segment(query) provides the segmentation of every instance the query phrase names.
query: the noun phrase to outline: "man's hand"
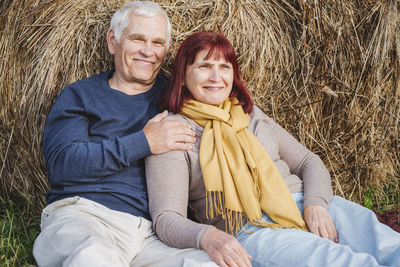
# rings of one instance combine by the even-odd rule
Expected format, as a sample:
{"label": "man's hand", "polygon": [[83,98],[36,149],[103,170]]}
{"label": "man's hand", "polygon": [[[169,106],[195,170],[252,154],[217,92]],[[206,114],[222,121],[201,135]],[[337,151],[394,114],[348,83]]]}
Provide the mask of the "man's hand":
{"label": "man's hand", "polygon": [[315,234],[321,236],[319,237],[327,238],[335,242],[338,242],[338,237],[336,229],[332,219],[326,208],[319,206],[309,206],[304,208],[303,212],[305,221],[310,231]]}
{"label": "man's hand", "polygon": [[251,267],[251,257],[241,245],[233,236],[215,228],[210,228],[204,235],[202,241],[202,247],[207,253],[212,260],[222,267]]}
{"label": "man's hand", "polygon": [[152,154],[159,154],[167,152],[173,150],[191,150],[192,144],[196,141],[194,132],[191,128],[189,124],[179,120],[163,121],[167,116],[169,112],[165,111],[158,114],[148,121],[143,130],[149,144]]}

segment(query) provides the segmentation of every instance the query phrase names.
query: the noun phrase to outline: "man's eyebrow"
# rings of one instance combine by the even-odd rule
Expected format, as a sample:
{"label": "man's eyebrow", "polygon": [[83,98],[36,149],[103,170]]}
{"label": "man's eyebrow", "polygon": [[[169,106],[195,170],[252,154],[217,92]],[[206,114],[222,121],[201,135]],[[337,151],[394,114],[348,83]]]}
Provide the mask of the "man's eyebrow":
{"label": "man's eyebrow", "polygon": [[135,33],[131,33],[133,34],[129,34],[128,37],[130,39],[144,39],[145,36],[143,34]]}
{"label": "man's eyebrow", "polygon": [[[133,33],[129,35],[128,34],[128,39],[139,39],[143,40],[146,39],[144,34],[137,33]],[[156,38],[151,41],[156,42],[163,44],[167,43],[165,42],[167,41],[163,38]]]}
{"label": "man's eyebrow", "polygon": [[163,38],[156,38],[152,40],[154,41],[152,42],[162,43],[160,44],[165,44],[166,42],[167,41]]}

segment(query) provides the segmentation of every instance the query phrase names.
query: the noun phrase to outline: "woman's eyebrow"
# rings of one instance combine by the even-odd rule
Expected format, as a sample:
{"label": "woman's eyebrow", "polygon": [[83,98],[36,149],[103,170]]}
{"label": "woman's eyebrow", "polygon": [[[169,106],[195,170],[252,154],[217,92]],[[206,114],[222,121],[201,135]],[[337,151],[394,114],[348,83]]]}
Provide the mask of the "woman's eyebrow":
{"label": "woman's eyebrow", "polygon": [[214,65],[211,63],[206,61],[202,61],[195,64],[198,66],[202,65],[203,66],[207,66],[208,67]]}

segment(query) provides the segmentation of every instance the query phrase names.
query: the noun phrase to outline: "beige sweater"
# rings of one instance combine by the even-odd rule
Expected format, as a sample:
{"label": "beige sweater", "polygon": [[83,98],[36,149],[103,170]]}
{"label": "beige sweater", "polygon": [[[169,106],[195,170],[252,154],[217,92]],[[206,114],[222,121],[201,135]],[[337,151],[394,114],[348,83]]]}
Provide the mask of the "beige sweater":
{"label": "beige sweater", "polygon": [[[146,158],[146,173],[149,198],[150,213],[153,220],[153,226],[154,230],[161,240],[171,246],[181,248],[193,247],[201,249],[201,241],[204,234],[211,226],[225,231],[225,221],[220,216],[211,220],[206,219],[206,193],[199,161],[199,149],[203,128],[191,120],[181,115],[170,115],[167,119],[178,119],[187,121],[196,133],[196,142],[191,151],[174,151],[158,155],[152,155]],[[254,106],[254,111],[251,115],[248,130],[258,138],[276,165],[292,193],[299,192],[304,192],[304,207],[314,205],[327,207],[332,195],[330,175],[320,158],[301,145],[297,140],[265,114],[258,108]],[[188,219],[188,212],[193,220]]]}

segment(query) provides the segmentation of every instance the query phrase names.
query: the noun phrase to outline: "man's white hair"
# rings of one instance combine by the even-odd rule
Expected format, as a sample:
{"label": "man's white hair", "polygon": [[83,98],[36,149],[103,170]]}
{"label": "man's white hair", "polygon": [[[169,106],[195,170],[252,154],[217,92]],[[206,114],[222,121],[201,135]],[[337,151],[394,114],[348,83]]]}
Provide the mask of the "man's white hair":
{"label": "man's white hair", "polygon": [[171,36],[171,25],[168,17],[164,10],[156,3],[151,1],[133,1],[126,4],[116,11],[113,16],[111,20],[110,27],[113,31],[115,36],[116,41],[119,43],[123,30],[128,26],[129,22],[129,17],[130,11],[137,15],[148,17],[153,17],[159,14],[162,14],[166,20],[167,24],[167,31],[166,50],[168,50],[170,44]]}

